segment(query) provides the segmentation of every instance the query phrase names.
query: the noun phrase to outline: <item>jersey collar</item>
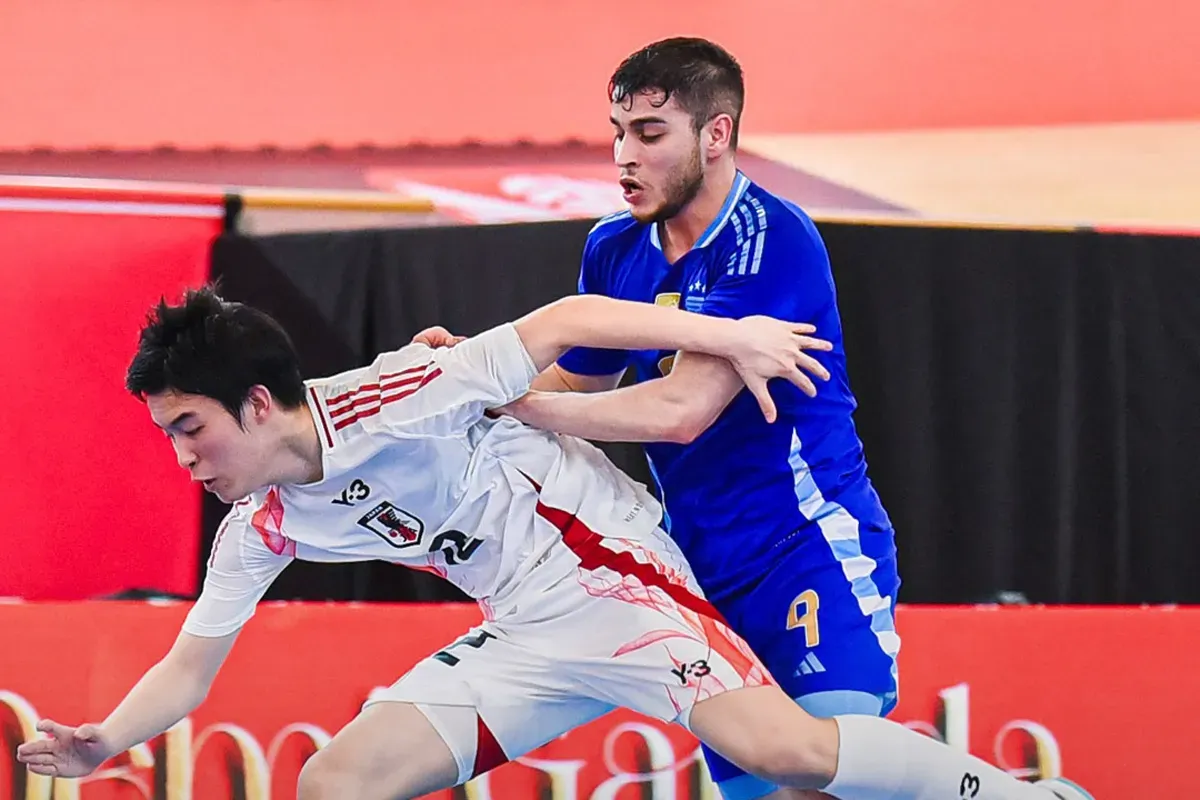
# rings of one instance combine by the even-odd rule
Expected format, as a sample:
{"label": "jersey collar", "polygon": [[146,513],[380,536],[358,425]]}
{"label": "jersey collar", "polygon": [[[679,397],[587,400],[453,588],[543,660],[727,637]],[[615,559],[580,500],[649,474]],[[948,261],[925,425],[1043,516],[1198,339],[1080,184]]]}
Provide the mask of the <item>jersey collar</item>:
{"label": "jersey collar", "polygon": [[[735,180],[718,214],[693,247],[695,249],[706,247],[713,242],[728,222],[750,183],[749,179],[739,170],[736,175]],[[661,252],[662,248],[657,224],[652,224],[650,232],[651,244]]]}

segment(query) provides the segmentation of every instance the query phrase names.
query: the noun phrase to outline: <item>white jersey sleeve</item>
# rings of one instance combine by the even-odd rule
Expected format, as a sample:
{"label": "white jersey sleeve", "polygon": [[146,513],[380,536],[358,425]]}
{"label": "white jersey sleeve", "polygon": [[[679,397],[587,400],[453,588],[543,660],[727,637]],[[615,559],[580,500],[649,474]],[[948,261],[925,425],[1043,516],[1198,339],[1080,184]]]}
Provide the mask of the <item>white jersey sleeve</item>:
{"label": "white jersey sleeve", "polygon": [[294,558],[296,544],[276,534],[270,518],[270,503],[265,503],[257,510],[254,502],[247,498],[235,505],[224,519],[215,537],[205,580],[199,597],[187,616],[182,627],[184,632],[201,637],[221,637],[239,630],[253,615],[257,604],[273,581]]}
{"label": "white jersey sleeve", "polygon": [[365,428],[400,436],[451,437],[461,435],[484,415],[485,411],[512,402],[526,393],[538,371],[512,323],[503,324],[449,348],[431,348],[419,343],[380,355],[369,367],[321,381],[330,424],[337,432],[359,423]]}

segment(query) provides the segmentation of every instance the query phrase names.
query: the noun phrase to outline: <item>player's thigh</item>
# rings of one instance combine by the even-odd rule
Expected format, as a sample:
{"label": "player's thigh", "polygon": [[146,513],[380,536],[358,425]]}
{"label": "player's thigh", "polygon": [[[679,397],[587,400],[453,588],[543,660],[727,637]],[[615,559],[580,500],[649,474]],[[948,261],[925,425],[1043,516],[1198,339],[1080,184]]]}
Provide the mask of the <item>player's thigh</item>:
{"label": "player's thigh", "polygon": [[637,583],[627,581],[606,594],[592,599],[572,629],[586,632],[586,642],[579,640],[578,649],[589,648],[594,665],[589,675],[580,664],[574,666],[598,697],[666,722],[678,722],[743,769],[767,780],[783,774],[794,787],[798,776],[810,773],[813,788],[828,783],[836,766],[836,723],[811,718],[780,690],[752,651],[704,600],[678,585],[657,584],[644,569]]}
{"label": "player's thigh", "polygon": [[863,706],[879,703],[878,715],[887,715],[895,705],[898,697],[898,654],[901,642],[895,626],[895,605],[898,582],[895,557],[887,554],[885,545],[877,545],[874,559],[863,552],[872,552],[871,538],[863,535],[863,542],[811,540],[787,558],[750,592],[722,604],[721,610],[760,658],[786,694],[817,716],[831,716],[841,713],[868,713]]}
{"label": "player's thigh", "polygon": [[299,778],[297,792],[298,800],[324,800],[328,798],[353,797],[363,800],[392,800],[396,798],[412,798],[455,785],[458,775],[458,768],[450,747],[431,723],[426,713],[410,702],[377,703],[366,708],[305,763]]}
{"label": "player's thigh", "polygon": [[[894,623],[894,603],[898,582],[894,558],[876,552],[878,559],[861,560],[861,545],[842,543],[835,548],[823,539],[812,539],[788,556],[750,592],[723,601],[720,609],[759,657],[785,693],[811,716],[826,718],[842,714],[886,715],[895,704],[898,690],[896,660],[899,642]],[[773,794],[777,788],[705,746],[702,750],[711,776],[726,800],[748,800],[803,796],[789,791]],[[864,540],[868,551],[889,551],[888,537],[880,544]],[[848,579],[846,559],[852,560]]]}
{"label": "player's thigh", "polygon": [[371,694],[366,707],[396,703],[417,705],[450,751],[456,768],[454,786],[522,755],[611,710],[613,706],[589,696],[571,681],[569,672],[542,650],[540,626],[483,624],[420,663],[392,685]]}

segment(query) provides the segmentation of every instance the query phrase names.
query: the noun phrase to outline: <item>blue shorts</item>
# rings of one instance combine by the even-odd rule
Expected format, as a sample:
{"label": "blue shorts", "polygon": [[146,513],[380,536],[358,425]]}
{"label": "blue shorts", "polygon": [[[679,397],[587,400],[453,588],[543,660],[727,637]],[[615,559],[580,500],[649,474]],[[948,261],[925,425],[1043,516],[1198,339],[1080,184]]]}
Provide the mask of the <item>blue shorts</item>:
{"label": "blue shorts", "polygon": [[[814,716],[827,717],[847,713],[885,716],[895,707],[898,696],[897,654],[900,646],[894,616],[899,580],[892,532],[858,532],[851,540],[804,534],[805,541],[765,568],[760,583],[714,603],[730,625],[750,645],[785,692]],[[704,754],[710,773],[726,800],[750,800],[767,794],[776,787],[746,773],[705,747]]]}

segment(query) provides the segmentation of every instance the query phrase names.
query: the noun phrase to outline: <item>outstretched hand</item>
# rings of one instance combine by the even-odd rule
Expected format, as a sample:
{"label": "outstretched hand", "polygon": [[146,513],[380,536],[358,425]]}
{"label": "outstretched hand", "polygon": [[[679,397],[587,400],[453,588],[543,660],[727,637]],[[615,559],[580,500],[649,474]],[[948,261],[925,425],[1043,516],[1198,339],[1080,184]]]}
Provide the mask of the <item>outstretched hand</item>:
{"label": "outstretched hand", "polygon": [[113,754],[100,727],[93,724],[87,724],[76,727],[65,726],[50,720],[41,720],[36,728],[48,737],[21,744],[17,750],[17,758],[19,762],[27,765],[29,770],[37,774],[65,778],[74,778],[88,775]]}
{"label": "outstretched hand", "polygon": [[828,370],[815,358],[804,351],[832,351],[832,342],[809,336],[817,330],[814,325],[803,323],[787,322],[764,316],[751,316],[739,320],[734,330],[738,332],[730,342],[727,358],[756,399],[767,422],[774,422],[777,417],[777,410],[768,390],[768,380],[775,378],[785,378],[810,397],[816,396],[816,386],[806,372],[824,381],[831,379]]}

